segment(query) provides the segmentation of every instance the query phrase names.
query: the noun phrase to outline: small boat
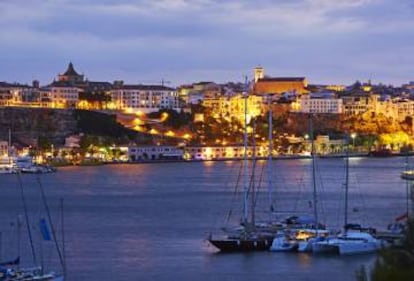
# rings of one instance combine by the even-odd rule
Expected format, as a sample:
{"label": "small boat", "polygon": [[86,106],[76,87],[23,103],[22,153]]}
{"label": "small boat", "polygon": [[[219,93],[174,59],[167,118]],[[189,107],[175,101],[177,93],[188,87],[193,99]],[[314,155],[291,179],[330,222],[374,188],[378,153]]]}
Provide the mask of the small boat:
{"label": "small boat", "polygon": [[405,170],[407,171],[403,171],[401,174],[401,178],[407,180],[414,180],[414,170]]}
{"label": "small boat", "polygon": [[377,157],[388,157],[393,156],[393,152],[389,149],[380,149],[378,150],[370,151],[368,154],[368,156]]}
{"label": "small boat", "polygon": [[222,252],[243,252],[260,251],[264,251],[268,250],[272,244],[274,237],[273,235],[256,233],[246,233],[245,234],[235,235],[230,235],[226,237],[220,238],[215,238],[211,236],[207,239],[210,243]]}
{"label": "small boat", "polygon": [[17,269],[4,267],[0,267],[0,280],[9,281],[64,281],[63,275],[52,272],[43,273],[42,267],[27,268]]}
{"label": "small boat", "polygon": [[17,169],[11,166],[2,166],[4,165],[0,166],[0,174],[13,174],[17,173]]}

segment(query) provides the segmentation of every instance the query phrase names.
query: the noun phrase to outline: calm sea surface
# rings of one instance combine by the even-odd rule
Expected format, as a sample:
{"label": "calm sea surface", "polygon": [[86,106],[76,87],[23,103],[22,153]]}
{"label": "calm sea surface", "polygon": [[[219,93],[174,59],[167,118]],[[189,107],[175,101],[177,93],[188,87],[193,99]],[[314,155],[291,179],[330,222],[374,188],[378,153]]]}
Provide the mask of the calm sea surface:
{"label": "calm sea surface", "polygon": [[[198,280],[331,280],[342,281],[355,280],[355,270],[362,265],[370,266],[375,258],[371,255],[347,257],[329,257],[304,254],[263,252],[243,254],[218,254],[204,240],[208,233],[215,232],[225,224],[229,209],[233,210],[229,225],[235,224],[240,218],[241,188],[235,189],[241,162],[198,162],[124,165],[109,165],[97,167],[75,167],[61,168],[56,174],[36,175],[21,175],[21,181],[28,207],[30,220],[35,221],[44,215],[38,180],[45,190],[59,238],[61,240],[61,224],[58,199],[63,198],[66,257],[68,280]],[[406,211],[406,184],[399,176],[404,167],[404,158],[350,158],[350,221],[379,228],[383,228],[396,217]],[[295,213],[309,213],[312,209],[312,187],[310,183],[310,159],[273,161],[272,178],[274,207],[278,212]],[[343,159],[319,159],[317,165],[318,207],[320,211],[321,220],[331,227],[340,227],[343,223],[343,206],[345,174]],[[17,255],[18,227],[15,219],[23,214],[18,177],[14,175],[0,175],[1,202],[0,206],[1,260],[13,258]],[[31,225],[39,260],[43,260],[45,266],[59,269],[57,256],[48,242],[41,244],[36,225]],[[256,185],[259,190],[257,216],[267,218],[268,198],[266,175],[261,168],[266,163],[260,162],[256,174],[257,181],[263,178],[263,183]],[[32,265],[26,234],[22,234],[21,252],[23,265]]]}

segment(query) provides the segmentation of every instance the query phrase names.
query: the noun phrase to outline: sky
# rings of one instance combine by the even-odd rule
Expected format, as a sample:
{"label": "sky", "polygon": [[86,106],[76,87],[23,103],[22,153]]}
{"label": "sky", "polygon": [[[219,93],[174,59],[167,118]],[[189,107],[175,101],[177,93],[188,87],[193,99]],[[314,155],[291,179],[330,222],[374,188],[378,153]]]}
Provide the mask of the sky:
{"label": "sky", "polygon": [[73,62],[75,69],[92,81],[107,81],[122,80],[131,84],[161,84],[162,80],[171,82],[172,86],[202,81],[214,81],[219,83],[243,81],[245,76],[252,78],[253,68],[259,65],[265,68],[265,74],[272,77],[305,76],[311,84],[350,84],[357,81],[399,85],[414,80],[414,0],[201,0],[0,0],[0,81],[29,83],[36,78],[43,85],[50,83],[60,73],[65,71],[69,62]]}

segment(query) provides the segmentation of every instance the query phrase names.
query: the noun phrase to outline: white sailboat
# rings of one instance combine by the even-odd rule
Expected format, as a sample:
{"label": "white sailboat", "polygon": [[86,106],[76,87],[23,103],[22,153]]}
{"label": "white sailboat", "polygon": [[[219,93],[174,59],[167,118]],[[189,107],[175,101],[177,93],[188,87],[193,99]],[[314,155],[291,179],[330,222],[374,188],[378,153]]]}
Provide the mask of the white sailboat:
{"label": "white sailboat", "polygon": [[380,249],[383,245],[382,240],[377,239],[367,232],[356,230],[350,230],[348,227],[348,200],[349,178],[349,136],[348,139],[347,147],[346,166],[345,191],[344,231],[335,237],[329,237],[323,241],[319,241],[313,244],[313,253],[335,253],[340,255],[344,255],[368,253],[372,253]]}

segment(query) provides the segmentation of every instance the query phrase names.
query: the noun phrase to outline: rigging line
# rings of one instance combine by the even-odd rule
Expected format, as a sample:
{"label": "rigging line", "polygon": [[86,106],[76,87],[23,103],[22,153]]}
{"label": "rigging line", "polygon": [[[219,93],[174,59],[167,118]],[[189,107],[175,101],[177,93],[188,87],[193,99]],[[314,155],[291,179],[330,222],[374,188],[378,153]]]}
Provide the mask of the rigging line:
{"label": "rigging line", "polygon": [[63,269],[63,275],[65,279],[66,277],[66,255],[65,238],[64,220],[63,198],[60,198],[61,216],[61,224],[62,242],[63,260],[64,264]]}
{"label": "rigging line", "polygon": [[[242,168],[240,164],[239,166],[240,166],[238,170],[239,172],[236,185],[234,186],[234,190],[233,195],[231,199],[229,204],[230,208],[228,210],[227,219],[224,220],[224,227],[227,227],[233,213],[233,207],[234,209],[236,198],[237,200],[238,184],[239,180],[241,172],[240,172]],[[238,167],[235,165],[231,165],[230,170],[228,174],[229,175],[233,176],[234,171],[235,167]],[[226,180],[226,186],[227,188],[229,184],[233,182]],[[216,226],[218,223],[218,218],[216,221]]]}
{"label": "rigging line", "polygon": [[[359,197],[360,201],[361,200],[362,208],[362,216],[361,214],[362,221],[364,225],[367,225],[368,218],[367,217],[367,211],[365,199],[361,188],[361,183],[355,173],[352,173],[353,178],[356,186],[357,186],[358,189],[357,189]],[[358,213],[361,213],[359,211],[358,209]]]}
{"label": "rigging line", "polygon": [[57,241],[56,232],[53,224],[52,221],[49,208],[44,191],[43,187],[41,183],[40,178],[38,175],[36,178],[38,182],[41,193],[42,200],[44,204],[46,211],[47,216],[49,221],[52,234],[56,249],[58,253],[59,258],[62,268],[64,268],[64,262],[62,254],[60,250],[60,248]]}
{"label": "rigging line", "polygon": [[33,261],[36,266],[37,264],[37,259],[34,246],[32,233],[30,228],[28,212],[26,201],[24,194],[23,186],[20,173],[17,173],[17,175],[19,186],[24,211],[25,219],[26,226],[29,238],[31,249]]}
{"label": "rigging line", "polygon": [[[256,168],[257,161],[255,158],[252,163],[252,171],[249,184],[248,193],[251,194],[252,198],[251,201],[251,223],[255,224],[254,223],[255,219],[255,211],[254,213],[256,196],[255,191],[255,186]],[[255,155],[255,152],[253,152],[253,155]]]}
{"label": "rigging line", "polygon": [[256,208],[258,200],[258,194],[259,190],[261,187],[263,179],[264,173],[264,165],[262,165],[261,168],[261,172],[259,178],[259,183],[257,187],[256,192],[257,196],[255,196],[254,204],[254,208]]}
{"label": "rigging line", "polygon": [[[232,211],[233,208],[237,197],[239,184],[241,179],[242,171],[242,166],[241,161],[239,166],[238,173],[238,174],[234,190],[232,198],[230,204],[231,207],[228,212],[227,218],[225,221],[225,225],[227,225],[231,219]],[[229,173],[232,175],[233,173],[234,172]]]}
{"label": "rigging line", "polygon": [[319,199],[320,212],[322,216],[325,223],[327,222],[326,207],[324,203],[326,199],[325,188],[323,182],[324,182],[323,179],[319,163],[319,161],[316,161],[315,163],[316,167],[316,171],[318,176],[319,184],[319,188],[321,192],[319,194],[320,201]]}

